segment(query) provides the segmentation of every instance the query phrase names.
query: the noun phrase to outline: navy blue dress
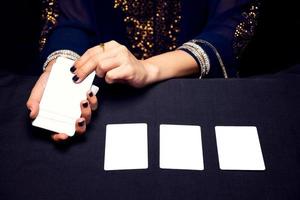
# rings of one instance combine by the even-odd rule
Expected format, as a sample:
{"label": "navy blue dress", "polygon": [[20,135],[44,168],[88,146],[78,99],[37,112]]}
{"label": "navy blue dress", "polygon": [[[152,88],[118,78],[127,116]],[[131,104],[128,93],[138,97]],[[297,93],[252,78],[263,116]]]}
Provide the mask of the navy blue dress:
{"label": "navy blue dress", "polygon": [[[255,30],[259,7],[259,2],[250,0],[187,0],[183,1],[177,0],[86,0],[64,0],[58,1],[52,0],[48,0],[48,6],[44,13],[45,24],[42,41],[43,48],[41,56],[43,63],[48,55],[57,50],[68,49],[73,51],[79,54],[83,54],[87,49],[100,43],[114,40],[127,46],[137,58],[144,59],[165,52],[173,50],[192,39],[199,39],[207,41],[213,45],[218,51],[222,59],[230,77],[236,76],[239,65],[239,58],[253,35]],[[209,57],[211,65],[209,77],[222,77],[217,56],[213,50],[207,46],[202,46]]]}

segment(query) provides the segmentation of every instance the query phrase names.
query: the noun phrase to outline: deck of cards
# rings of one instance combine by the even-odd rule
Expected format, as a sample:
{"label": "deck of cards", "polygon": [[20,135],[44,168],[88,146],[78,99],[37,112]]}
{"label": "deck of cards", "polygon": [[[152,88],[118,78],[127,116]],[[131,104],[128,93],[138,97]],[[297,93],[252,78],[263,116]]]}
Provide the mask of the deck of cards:
{"label": "deck of cards", "polygon": [[72,77],[75,75],[70,72],[70,68],[74,65],[74,61],[63,57],[58,57],[51,70],[46,87],[44,92],[40,103],[39,112],[37,118],[32,122],[33,126],[39,127],[45,129],[55,132],[60,133],[64,133],[69,136],[73,136],[75,132],[75,124],[77,119],[80,118],[81,113],[80,104],[81,101],[86,99],[86,93],[90,90],[95,76],[95,72],[92,72],[85,80],[78,84],[73,82]]}

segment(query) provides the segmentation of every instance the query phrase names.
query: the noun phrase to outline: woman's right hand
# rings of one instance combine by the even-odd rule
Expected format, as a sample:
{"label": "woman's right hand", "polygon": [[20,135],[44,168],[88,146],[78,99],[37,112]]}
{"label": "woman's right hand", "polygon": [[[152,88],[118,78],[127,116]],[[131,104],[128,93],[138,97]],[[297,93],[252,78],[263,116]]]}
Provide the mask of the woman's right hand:
{"label": "woman's right hand", "polygon": [[[51,69],[55,61],[53,59],[53,61],[49,63],[46,69],[43,73],[39,78],[32,90],[29,98],[26,105],[29,111],[29,116],[32,120],[36,118],[38,114],[39,110],[39,105],[48,80]],[[73,125],[76,127],[76,133],[79,135],[84,134],[86,130],[86,125],[90,122],[91,118],[91,115],[92,111],[96,110],[98,106],[98,102],[96,96],[91,92],[93,91],[88,91],[87,94],[87,99],[82,101],[80,105],[81,109],[81,117],[75,122],[77,123]],[[65,140],[69,138],[69,136],[63,133],[53,133],[52,135],[52,139],[57,142]]]}

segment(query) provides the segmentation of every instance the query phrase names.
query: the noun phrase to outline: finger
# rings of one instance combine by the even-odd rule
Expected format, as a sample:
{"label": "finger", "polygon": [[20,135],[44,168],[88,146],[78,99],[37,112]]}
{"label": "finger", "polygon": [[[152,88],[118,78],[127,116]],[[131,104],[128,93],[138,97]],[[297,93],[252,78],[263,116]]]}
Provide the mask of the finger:
{"label": "finger", "polygon": [[105,48],[101,47],[104,51],[114,49],[120,46],[121,46],[121,44],[114,40],[111,40],[111,41],[104,43],[104,47]]}
{"label": "finger", "polygon": [[132,71],[128,70],[129,68],[123,66],[119,66],[121,67],[115,68],[112,70],[106,73],[105,80],[108,84],[112,84],[114,83],[127,81],[128,78],[131,72]]}
{"label": "finger", "polygon": [[78,68],[83,65],[91,58],[97,54],[101,53],[100,52],[99,46],[95,46],[95,47],[88,49],[79,59],[75,61],[74,66],[75,68],[70,72],[73,72]]}
{"label": "finger", "polygon": [[81,118],[77,120],[76,123],[75,127],[76,129],[76,133],[79,135],[81,135],[85,133],[86,129],[86,123],[84,118]]}
{"label": "finger", "polygon": [[98,101],[96,95],[95,95],[96,93],[92,91],[88,91],[87,96],[87,100],[88,100],[92,111],[93,111],[97,110],[98,106]]}
{"label": "finger", "polygon": [[40,77],[36,83],[32,90],[29,98],[26,104],[28,109],[30,113],[29,115],[31,119],[35,119],[38,114],[39,110],[39,106],[40,102],[41,99],[49,76],[49,72],[44,72]]}
{"label": "finger", "polygon": [[99,60],[99,57],[104,56],[103,54],[103,50],[99,49],[100,48],[99,45],[97,46],[92,48],[86,51],[74,64],[75,65],[70,68],[70,71],[76,75],[76,76],[73,77],[73,81],[76,82],[77,82],[78,77],[82,78],[83,79],[89,74],[93,71],[94,71],[97,65],[97,61]]}
{"label": "finger", "polygon": [[[102,47],[99,45],[96,46],[87,50],[74,64],[77,67],[72,68],[71,72],[75,72],[76,68],[79,68],[85,64],[88,60],[97,55],[104,54],[105,52],[109,52],[109,51],[118,47],[121,46],[119,43],[113,40],[106,43],[104,43],[104,47]],[[105,56],[104,57],[105,59]]]}
{"label": "finger", "polygon": [[[76,63],[74,68],[73,66],[70,70],[75,74],[73,78],[74,83],[79,83],[87,77],[92,71],[96,70],[99,77],[104,77],[105,73],[112,67],[108,66],[108,69],[103,69],[102,66],[102,61],[106,59],[113,58],[114,58],[119,55],[122,50],[127,49],[124,46],[114,42],[108,42],[109,49],[105,47],[105,51],[99,51],[99,49],[95,47],[90,50],[88,50],[90,56],[86,56],[89,58],[84,60],[86,61],[84,62]],[[115,63],[115,67],[117,66]]]}
{"label": "finger", "polygon": [[57,142],[64,141],[68,139],[69,137],[69,136],[63,133],[55,133],[57,134],[52,134],[52,136],[51,136],[54,141]]}
{"label": "finger", "polygon": [[113,49],[112,49],[108,52],[106,52],[102,55],[96,68],[96,72],[97,76],[102,77],[100,78],[104,77],[107,72],[113,69],[119,67],[123,62],[124,64],[124,57],[126,57],[126,54],[124,54],[124,51],[128,52],[127,48],[125,46],[121,45],[119,45],[119,46]]}
{"label": "finger", "polygon": [[118,67],[122,64],[121,59],[119,56],[116,57],[104,59],[101,63],[101,65],[96,68],[96,72],[97,76],[102,77],[104,77],[107,72],[113,69]]}
{"label": "finger", "polygon": [[87,124],[90,122],[91,118],[91,114],[92,114],[90,105],[88,100],[85,100],[81,102],[81,117],[84,118]]}
{"label": "finger", "polygon": [[[87,77],[92,71],[96,70],[97,75],[100,77],[104,77],[107,71],[119,65],[120,63],[120,59],[116,59],[116,61],[115,62],[109,61],[110,62],[106,64],[105,68],[102,67],[102,62],[107,59],[111,59],[115,58],[119,55],[123,48],[123,46],[119,46],[119,47],[109,50],[106,51],[102,54],[96,54],[88,59],[84,64],[80,66],[76,64],[76,69],[74,72],[75,76],[74,74],[73,80],[75,83],[79,83]],[[112,63],[112,66],[109,64]]]}
{"label": "finger", "polygon": [[[81,66],[77,65],[76,65],[75,69],[73,78],[72,78],[75,83],[79,83],[87,77],[90,73],[94,71],[100,66],[101,62],[105,57],[110,56],[114,56],[113,54],[107,53],[106,54],[98,55],[91,57],[82,65]],[[99,76],[102,77],[105,72],[99,71],[102,69],[100,68],[99,67],[98,72]],[[71,68],[70,70],[74,70],[74,69]]]}
{"label": "finger", "polygon": [[[95,56],[90,58],[89,59],[88,61],[81,66],[80,67],[76,66],[76,70],[72,73],[74,73],[74,75],[72,79],[75,83],[79,83],[83,80],[91,73],[96,70],[97,66],[98,66],[101,59],[100,57]],[[70,71],[72,69],[71,67]]]}

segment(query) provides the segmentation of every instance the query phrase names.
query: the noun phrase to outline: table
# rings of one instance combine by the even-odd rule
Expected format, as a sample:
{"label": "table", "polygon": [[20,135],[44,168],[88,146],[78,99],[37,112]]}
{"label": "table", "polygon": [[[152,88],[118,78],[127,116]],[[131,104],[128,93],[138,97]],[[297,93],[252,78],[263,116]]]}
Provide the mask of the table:
{"label": "table", "polygon": [[[273,76],[226,80],[220,79],[203,80],[189,79],[179,79],[171,80],[142,89],[135,89],[125,86],[116,85],[112,86],[101,84],[99,95],[100,107],[93,117],[93,121],[84,137],[76,137],[64,144],[56,144],[49,139],[49,133],[32,127],[27,116],[26,101],[37,77],[0,73],[0,199],[30,199],[55,200],[66,199],[94,199],[115,200],[119,199],[140,200],[160,199],[165,200],[192,199],[253,199],[300,199],[300,80],[299,65],[296,70]],[[104,171],[105,126],[109,123],[137,123],[139,122],[148,123],[149,165],[148,170]],[[245,125],[257,126],[267,171],[223,171],[219,169],[216,142],[214,129],[215,125]],[[161,123],[201,125],[202,134],[205,171],[171,170],[163,170],[159,168],[159,127]]]}

